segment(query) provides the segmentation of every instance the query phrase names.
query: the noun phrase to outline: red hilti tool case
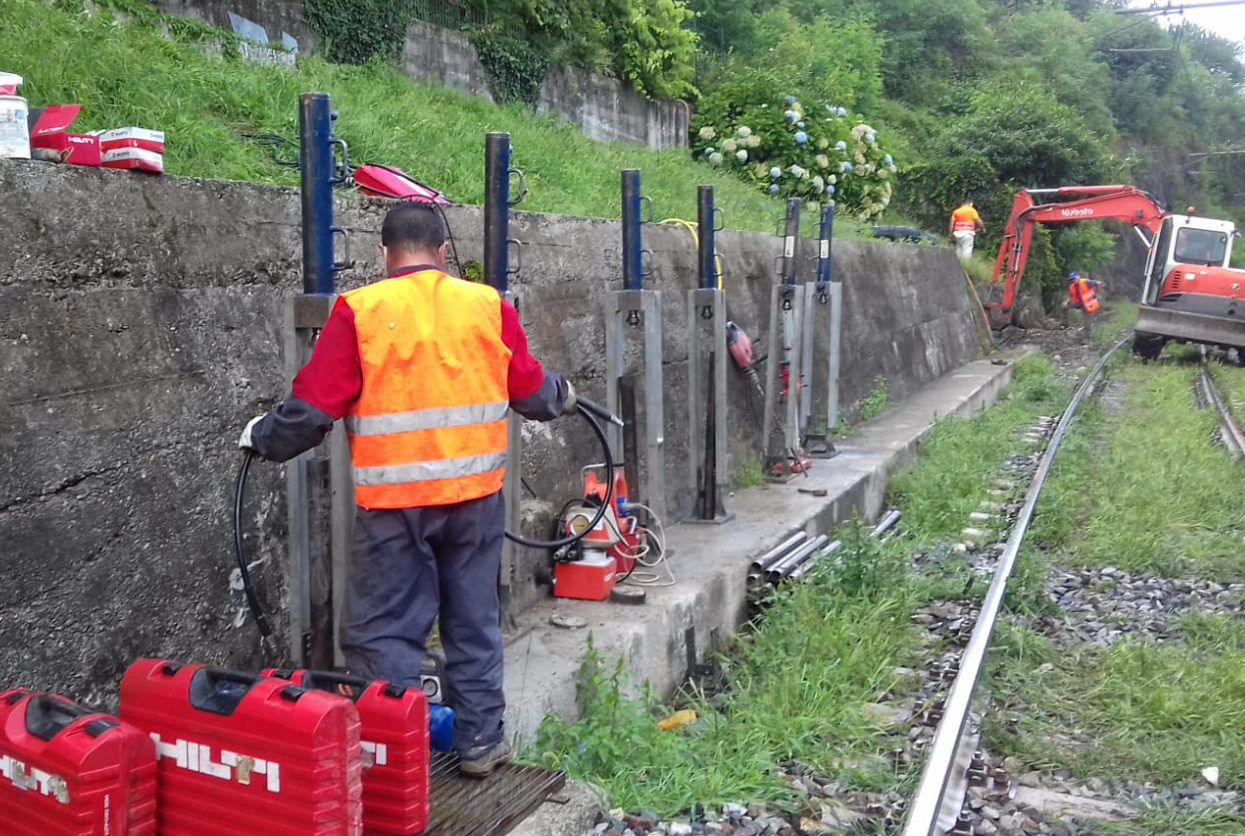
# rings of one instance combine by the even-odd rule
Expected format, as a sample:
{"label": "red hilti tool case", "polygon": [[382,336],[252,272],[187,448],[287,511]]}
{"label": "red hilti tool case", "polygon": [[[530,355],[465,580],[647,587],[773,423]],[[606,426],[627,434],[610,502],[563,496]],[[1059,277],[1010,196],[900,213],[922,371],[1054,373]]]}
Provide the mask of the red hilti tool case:
{"label": "red hilti tool case", "polygon": [[362,836],[360,721],[353,701],[272,678],[198,664],[183,665],[170,660],[140,659],[130,666],[121,682],[120,717],[149,733],[156,746],[158,789],[158,836]]}
{"label": "red hilti tool case", "polygon": [[106,714],[93,712],[62,696],[13,688],[0,695],[0,832],[7,836],[152,836],[156,831],[156,757],[153,742],[142,731]]}
{"label": "red hilti tool case", "polygon": [[297,669],[266,669],[260,674],[290,681],[303,687],[325,691],[350,699],[355,703],[360,717],[363,755],[363,831],[366,836],[411,836],[424,832],[429,816],[430,768],[429,715],[426,694],[420,689],[338,673]]}

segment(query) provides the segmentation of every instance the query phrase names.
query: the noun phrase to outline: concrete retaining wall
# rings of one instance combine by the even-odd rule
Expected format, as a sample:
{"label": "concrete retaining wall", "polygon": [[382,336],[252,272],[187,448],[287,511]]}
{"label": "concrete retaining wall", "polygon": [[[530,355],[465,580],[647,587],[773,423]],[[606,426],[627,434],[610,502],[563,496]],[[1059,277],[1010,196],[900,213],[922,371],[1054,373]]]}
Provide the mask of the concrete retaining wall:
{"label": "concrete retaining wall", "polygon": [[[0,161],[0,226],[8,239],[0,254],[0,417],[9,430],[0,437],[0,536],[7,581],[0,589],[0,668],[7,680],[108,704],[124,666],[138,656],[155,655],[254,666],[257,638],[240,590],[232,588],[232,502],[239,430],[286,393],[281,348],[286,298],[301,291],[299,202],[296,190],[220,181],[203,181],[19,161]],[[834,276],[844,284],[841,402],[851,417],[881,376],[893,400],[977,355],[977,323],[963,274],[951,250],[846,240],[834,246]],[[514,284],[533,348],[550,368],[567,373],[584,394],[604,400],[603,317],[605,290],[619,287],[621,232],[619,222],[516,212],[511,233],[523,243],[523,273]],[[655,226],[644,229],[644,245],[653,251],[653,286],[663,292],[667,479],[674,507],[686,506],[686,290],[695,283],[693,246],[683,229]],[[730,231],[718,235],[728,274],[728,312],[766,353],[769,297],[780,240],[774,236]],[[284,611],[285,507],[281,467],[262,463],[254,471],[244,517],[257,583],[270,611]],[[578,471],[595,453],[590,436],[578,421],[528,425],[523,476],[539,499],[558,505],[579,493]],[[380,268],[376,238],[385,203],[345,194],[337,202],[337,223],[349,231],[358,265],[344,277],[343,288],[372,279]],[[742,376],[730,371],[732,466],[759,455],[761,404]],[[462,260],[482,256],[482,213],[477,207],[450,207],[448,214]],[[523,560],[514,581],[517,606],[543,598],[542,559]],[[801,276],[813,276],[816,243],[804,241]]]}

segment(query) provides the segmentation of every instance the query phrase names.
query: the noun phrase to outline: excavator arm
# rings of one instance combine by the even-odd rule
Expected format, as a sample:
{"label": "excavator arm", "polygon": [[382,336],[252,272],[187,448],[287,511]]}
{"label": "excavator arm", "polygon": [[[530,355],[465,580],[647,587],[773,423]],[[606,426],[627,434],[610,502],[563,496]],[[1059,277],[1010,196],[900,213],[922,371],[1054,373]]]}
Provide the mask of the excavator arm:
{"label": "excavator arm", "polygon": [[[1059,224],[1091,219],[1109,218],[1132,224],[1149,247],[1165,213],[1156,198],[1136,187],[1124,185],[1101,185],[1022,190],[1016,194],[1007,223],[991,280],[993,284],[1003,283],[1002,300],[986,302],[987,315],[996,314],[1001,318],[1010,318],[1017,288],[1022,278],[1035,224]],[[1049,202],[1037,204],[1035,196]],[[1150,234],[1147,238],[1142,229]]]}

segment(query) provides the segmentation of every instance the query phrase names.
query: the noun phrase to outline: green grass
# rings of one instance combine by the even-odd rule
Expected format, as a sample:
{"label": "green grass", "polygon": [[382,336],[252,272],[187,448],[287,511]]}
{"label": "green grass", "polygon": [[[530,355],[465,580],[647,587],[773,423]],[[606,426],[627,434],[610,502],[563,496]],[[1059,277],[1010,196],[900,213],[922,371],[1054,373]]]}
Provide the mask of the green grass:
{"label": "green grass", "polygon": [[1067,385],[1052,380],[1053,364],[1043,355],[1030,355],[1015,362],[1012,382],[995,404],[971,421],[954,414],[943,417],[918,445],[920,463],[893,476],[888,486],[888,503],[904,508],[903,529],[919,542],[939,542],[955,535],[968,523],[968,514],[976,510],[998,477],[1000,464],[1009,456],[1030,448],[1014,430],[1025,428],[1039,415],[1059,415],[1070,397]]}
{"label": "green grass", "polygon": [[[167,138],[166,169],[170,174],[297,185],[297,171],[276,165],[271,151],[241,137],[245,133],[275,133],[291,141],[281,152],[285,159],[296,160],[299,93],[327,91],[339,115],[334,131],[348,143],[352,162],[392,164],[443,191],[456,202],[479,204],[483,199],[485,133],[504,130],[511,133],[514,165],[525,172],[529,191],[521,209],[614,219],[621,215],[620,170],[640,168],[643,192],[653,199],[654,221],[674,216],[695,221],[698,184],[713,184],[728,227],[775,233],[786,206],[732,177],[695,161],[683,150],[653,152],[636,145],[588,140],[578,129],[515,107],[496,107],[473,96],[410,80],[393,67],[379,63],[362,67],[334,65],[313,57],[299,57],[296,70],[260,66],[237,57],[231,36],[184,20],[161,22],[148,10],[123,27],[106,8],[84,12],[80,0],[0,0],[0,42],[4,42],[3,69],[24,76],[21,93],[31,104],[78,103],[84,106],[72,128],[77,131],[134,125],[163,130]],[[852,223],[836,226],[842,237],[853,237]],[[129,1],[135,11],[145,8],[136,0],[109,0],[107,6]],[[225,41],[224,58],[207,55]]]}
{"label": "green grass", "polygon": [[[1197,365],[1176,361],[1144,366],[1134,361],[1120,364],[1114,376],[1125,387],[1121,411],[1107,414],[1100,405],[1092,405],[1074,426],[1057,457],[1039,506],[1031,540],[1052,551],[1052,556],[1074,564],[1111,565],[1130,570],[1148,569],[1174,577],[1187,572],[1210,577],[1239,576],[1245,568],[1241,537],[1245,534],[1245,469],[1211,441],[1217,418],[1215,411],[1195,408],[1191,389]],[[1224,368],[1223,373],[1241,375],[1241,370]]]}
{"label": "green grass", "polygon": [[1085,647],[1044,654],[1045,665],[1032,666],[1032,660],[1006,660],[996,683],[1025,702],[1014,730],[992,729],[992,739],[1008,753],[1017,755],[1034,768],[1068,768],[1079,778],[1130,779],[1179,786],[1199,783],[1203,767],[1219,766],[1221,787],[1240,787],[1245,780],[1245,750],[1240,746],[1239,731],[1245,720],[1245,654],[1238,645],[1205,639],[1200,642],[1151,646],[1122,642],[1107,649]]}

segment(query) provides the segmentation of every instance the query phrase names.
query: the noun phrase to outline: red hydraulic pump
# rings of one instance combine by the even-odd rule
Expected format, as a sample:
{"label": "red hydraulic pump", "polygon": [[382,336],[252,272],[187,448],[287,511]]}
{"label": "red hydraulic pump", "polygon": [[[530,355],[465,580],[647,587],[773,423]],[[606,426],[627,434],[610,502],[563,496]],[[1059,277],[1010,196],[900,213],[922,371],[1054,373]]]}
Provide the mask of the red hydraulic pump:
{"label": "red hydraulic pump", "polygon": [[[553,590],[555,597],[597,600],[608,599],[616,583],[630,574],[640,553],[645,531],[627,505],[629,493],[623,466],[615,465],[612,481],[597,475],[606,468],[602,463],[583,468],[583,500],[571,505],[564,514],[562,535],[575,536],[587,531],[575,547],[556,554],[553,572]],[[595,527],[587,529],[600,507],[608,503],[607,511]]]}

